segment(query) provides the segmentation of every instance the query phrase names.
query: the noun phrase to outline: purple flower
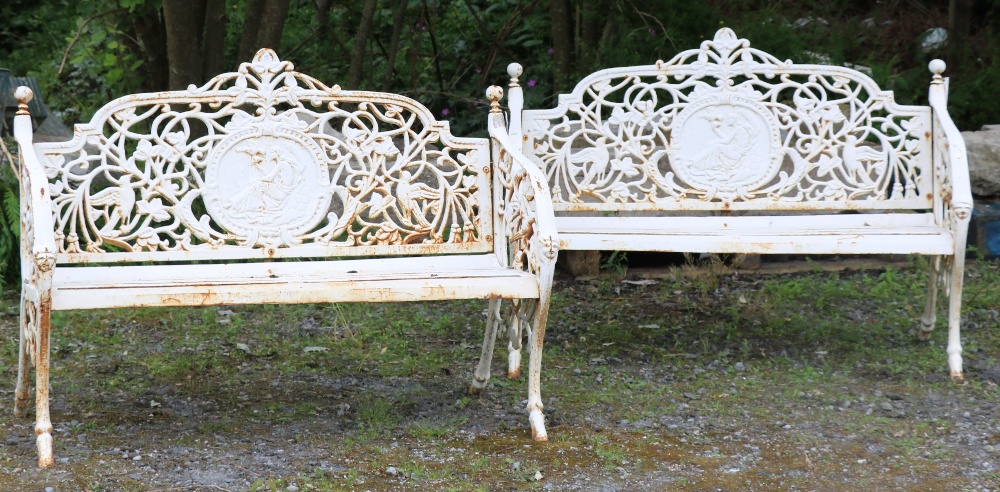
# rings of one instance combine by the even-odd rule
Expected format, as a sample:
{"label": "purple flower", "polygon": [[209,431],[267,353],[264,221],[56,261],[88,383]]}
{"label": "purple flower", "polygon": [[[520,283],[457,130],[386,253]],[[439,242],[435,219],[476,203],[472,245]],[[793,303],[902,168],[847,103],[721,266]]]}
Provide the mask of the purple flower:
{"label": "purple flower", "polygon": [[443,116],[447,116],[449,113],[450,112],[448,108],[446,108],[441,110],[441,115]]}
{"label": "purple flower", "polygon": [[527,81],[527,85],[530,87],[532,87],[536,85],[537,83],[538,82],[534,79],[530,79]]}
{"label": "purple flower", "polygon": [[479,74],[480,73],[482,72],[482,68],[477,67],[477,68],[474,69],[475,73]]}
{"label": "purple flower", "polygon": [[548,56],[549,55],[553,55],[554,54],[554,50],[553,48],[549,48],[547,51]]}

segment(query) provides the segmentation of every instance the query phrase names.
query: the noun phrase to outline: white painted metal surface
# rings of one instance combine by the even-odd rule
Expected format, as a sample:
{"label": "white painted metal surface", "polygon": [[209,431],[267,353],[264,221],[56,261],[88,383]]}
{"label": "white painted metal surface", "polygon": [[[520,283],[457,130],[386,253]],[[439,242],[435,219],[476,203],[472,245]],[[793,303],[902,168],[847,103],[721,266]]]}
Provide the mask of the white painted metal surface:
{"label": "white painted metal surface", "polygon": [[944,284],[949,297],[949,365],[953,379],[962,380],[959,326],[966,234],[972,203],[964,144],[947,111],[947,80],[942,77],[944,62],[931,62],[930,107],[899,105],[868,76],[846,67],[796,64],[776,59],[724,27],[699,47],[653,65],[613,68],[593,73],[580,81],[571,94],[561,95],[556,108],[523,110],[520,65],[510,64],[510,136],[520,139],[522,153],[545,172],[552,194],[562,250],[633,250],[699,252],[830,254],[853,253],[895,253],[932,255],[934,265],[929,300],[921,325],[922,338],[934,327],[937,284]]}
{"label": "white painted metal surface", "polygon": [[[493,86],[486,91],[492,107],[489,119],[489,128],[495,160],[495,229],[514,231],[503,245],[498,245],[497,254],[502,263],[535,275],[541,283],[538,299],[516,299],[511,302],[508,332],[510,338],[508,375],[515,378],[520,375],[520,351],[522,338],[527,334],[529,354],[528,375],[529,391],[527,409],[535,441],[547,441],[540,390],[540,376],[542,351],[556,257],[559,246],[549,190],[543,173],[510,144],[504,117],[498,105],[503,93],[501,87]],[[499,303],[492,303],[490,309],[490,318],[484,338],[483,353],[471,391],[476,392],[483,388],[489,376],[489,365],[483,362],[490,360],[499,324]]]}
{"label": "white painted metal surface", "polygon": [[[376,302],[474,298],[490,299],[490,317],[472,390],[485,388],[500,314],[500,299],[511,299],[508,319],[519,347],[522,332],[530,339],[529,418],[535,439],[545,440],[539,377],[543,337],[558,243],[549,191],[540,170],[499,153],[491,160],[490,139],[457,138],[420,103],[396,94],[340,90],[296,71],[266,48],[236,72],[219,75],[203,86],[175,92],[130,95],[108,103],[88,124],[78,126],[73,141],[33,145],[27,88],[19,88],[15,134],[20,149],[22,266],[21,343],[14,413],[23,417],[29,398],[29,362],[35,365],[36,434],[41,468],[54,465],[48,399],[50,312],[64,309],[253,303]],[[490,120],[503,140],[506,129],[495,113]]]}

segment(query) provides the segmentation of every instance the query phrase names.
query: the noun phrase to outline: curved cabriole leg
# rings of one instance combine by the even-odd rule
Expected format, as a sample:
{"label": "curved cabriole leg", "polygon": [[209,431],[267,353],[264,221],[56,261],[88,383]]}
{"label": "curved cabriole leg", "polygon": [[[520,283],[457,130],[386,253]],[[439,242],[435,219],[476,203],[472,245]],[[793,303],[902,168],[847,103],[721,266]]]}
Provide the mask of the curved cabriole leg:
{"label": "curved cabriole leg", "polygon": [[522,318],[522,312],[526,307],[526,301],[522,299],[517,299],[512,302],[513,307],[511,311],[508,330],[508,378],[513,379],[519,378],[521,374],[521,356],[522,334],[521,330]]}
{"label": "curved cabriole leg", "polygon": [[545,297],[539,300],[532,313],[532,327],[529,337],[528,392],[528,399],[527,410],[529,414],[529,421],[531,426],[533,439],[540,442],[549,441],[544,423],[543,406],[540,393],[540,376],[545,328],[547,319],[549,299],[547,293]]}
{"label": "curved cabriole leg", "polygon": [[949,291],[948,340],[947,351],[951,377],[953,381],[960,383],[964,381],[962,353],[960,334],[961,308],[965,256],[963,243],[963,248],[956,252],[954,260],[952,264],[951,283]]}
{"label": "curved cabriole leg", "polygon": [[38,465],[43,469],[54,465],[52,433],[49,406],[49,370],[50,318],[51,304],[48,290],[40,292],[26,284],[23,289],[22,308],[22,325],[24,329],[22,333],[26,353],[34,355],[33,360],[35,364],[35,391],[36,423],[35,428],[38,453]]}
{"label": "curved cabriole leg", "polygon": [[17,417],[24,417],[27,413],[27,408],[29,401],[29,383],[30,371],[29,348],[26,339],[26,319],[24,309],[24,300],[21,301],[21,314],[19,324],[20,339],[19,344],[18,371],[15,392],[14,415]]}
{"label": "curved cabriole leg", "polygon": [[52,434],[53,429],[50,418],[49,405],[49,356],[50,322],[50,304],[47,299],[42,299],[40,303],[36,359],[36,422],[35,431],[37,436],[38,458],[39,467],[46,468],[54,465]]}
{"label": "curved cabriole leg", "polygon": [[490,299],[488,315],[480,361],[474,373],[474,378],[472,384],[469,389],[470,394],[480,394],[484,389],[490,377],[490,372],[496,338],[500,323],[500,309],[501,299]]}
{"label": "curved cabriole leg", "polygon": [[929,339],[936,322],[936,303],[938,291],[938,285],[940,281],[941,256],[935,256],[930,259],[930,269],[928,283],[928,298],[924,314],[920,319],[921,325],[917,334],[919,339],[925,341]]}

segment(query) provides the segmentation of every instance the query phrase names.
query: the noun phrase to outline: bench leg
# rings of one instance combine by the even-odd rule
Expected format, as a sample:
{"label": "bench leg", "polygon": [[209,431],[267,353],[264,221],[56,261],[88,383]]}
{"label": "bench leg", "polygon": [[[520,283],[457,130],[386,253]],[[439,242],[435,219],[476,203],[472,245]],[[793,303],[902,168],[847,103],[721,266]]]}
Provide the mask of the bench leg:
{"label": "bench leg", "polygon": [[528,307],[529,301],[521,299],[515,299],[512,303],[513,306],[511,312],[508,329],[508,378],[513,379],[519,378],[521,374],[521,352],[523,334],[522,329],[526,323],[525,320],[525,311]]}
{"label": "bench leg", "polygon": [[527,411],[529,412],[529,421],[531,426],[533,439],[540,442],[549,441],[544,423],[543,406],[540,393],[540,376],[545,328],[547,318],[549,301],[547,297],[540,299],[530,314],[532,319],[532,328],[529,334],[528,393]]}
{"label": "bench leg", "polygon": [[964,241],[961,249],[957,250],[951,266],[950,284],[949,289],[949,310],[948,323],[949,327],[947,351],[951,377],[954,382],[964,382],[962,351],[960,333],[961,309],[965,256]]}
{"label": "bench leg", "polygon": [[37,436],[38,464],[39,468],[46,468],[54,465],[52,431],[53,429],[50,418],[48,395],[49,391],[48,336],[48,330],[45,330],[44,341],[40,341],[40,361],[36,367],[36,420],[35,431]]}
{"label": "bench leg", "polygon": [[474,373],[474,378],[472,384],[469,389],[470,394],[480,394],[484,389],[490,377],[490,373],[495,343],[501,320],[500,315],[500,299],[491,299],[489,302],[489,308],[480,361]]}
{"label": "bench leg", "polygon": [[29,348],[25,339],[26,333],[25,318],[23,314],[23,300],[22,303],[22,313],[20,323],[21,325],[19,330],[20,334],[18,365],[18,372],[15,391],[14,413],[15,417],[22,417],[26,416],[30,396],[29,389],[30,381],[29,352]]}
{"label": "bench leg", "polygon": [[35,396],[36,418],[35,432],[37,436],[38,464],[41,468],[54,466],[52,438],[52,428],[49,409],[49,376],[50,316],[51,310],[50,291],[25,283],[22,287],[22,294],[20,310],[21,352],[19,356],[19,373],[17,387],[15,391],[15,413],[25,413],[27,400],[28,372],[26,359],[30,358],[35,367]]}
{"label": "bench leg", "polygon": [[919,339],[924,341],[928,340],[935,326],[936,320],[936,304],[938,293],[938,286],[941,281],[940,274],[942,257],[938,256],[933,256],[930,260],[930,269],[928,283],[928,297],[924,313],[920,319],[921,325],[917,334]]}

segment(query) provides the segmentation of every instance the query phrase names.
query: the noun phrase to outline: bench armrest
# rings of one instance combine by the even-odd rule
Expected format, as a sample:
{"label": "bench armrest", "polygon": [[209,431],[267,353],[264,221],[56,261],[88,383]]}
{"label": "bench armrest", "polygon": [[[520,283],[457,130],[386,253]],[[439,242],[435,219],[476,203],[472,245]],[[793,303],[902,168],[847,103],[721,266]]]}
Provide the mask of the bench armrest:
{"label": "bench armrest", "polygon": [[32,122],[26,106],[32,97],[31,91],[26,87],[19,87],[15,93],[19,103],[19,109],[14,119],[14,134],[18,147],[20,164],[19,175],[20,182],[21,234],[21,244],[22,280],[28,281],[33,285],[44,279],[46,273],[51,272],[55,265],[56,248],[51,201],[49,197],[48,181],[33,147]]}
{"label": "bench armrest", "polygon": [[559,246],[550,191],[544,173],[533,163],[526,158],[518,148],[511,143],[499,102],[504,90],[494,85],[486,93],[492,105],[488,126],[492,145],[491,155],[494,185],[496,250],[501,262],[508,267],[522,269],[543,277],[549,277],[550,282]]}
{"label": "bench armrest", "polygon": [[929,92],[929,104],[932,109],[934,159],[936,165],[934,169],[943,171],[943,175],[935,179],[939,186],[935,193],[942,192],[943,208],[937,215],[944,225],[954,230],[955,224],[947,212],[952,211],[955,221],[968,222],[973,205],[966,148],[964,140],[947,110],[948,80],[940,75],[945,69],[945,63],[939,60],[933,60],[929,66],[934,76]]}

